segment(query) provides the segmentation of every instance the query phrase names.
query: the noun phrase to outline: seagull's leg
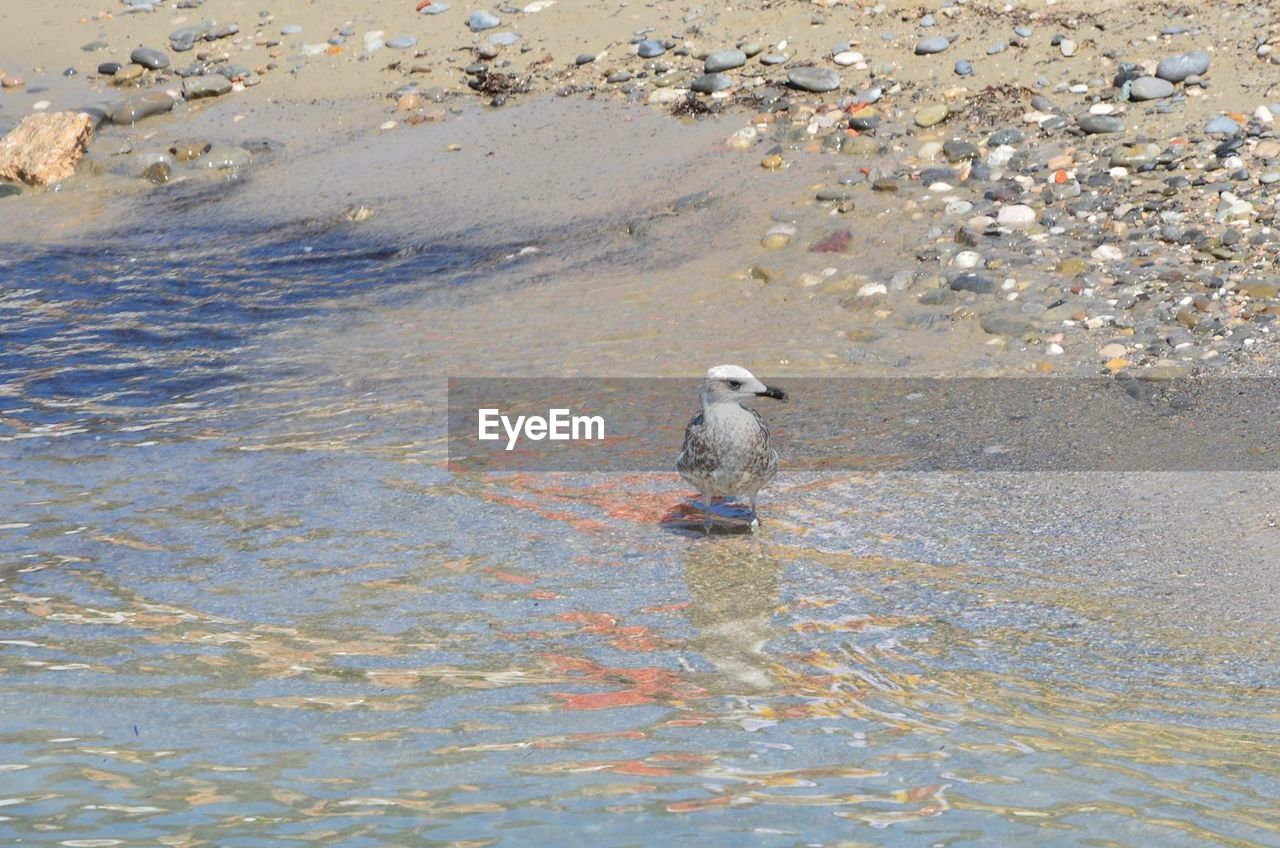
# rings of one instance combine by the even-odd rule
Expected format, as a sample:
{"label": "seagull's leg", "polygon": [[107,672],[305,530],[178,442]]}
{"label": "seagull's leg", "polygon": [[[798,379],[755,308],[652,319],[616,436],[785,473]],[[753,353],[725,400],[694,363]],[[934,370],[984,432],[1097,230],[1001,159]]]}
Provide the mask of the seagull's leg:
{"label": "seagull's leg", "polygon": [[750,495],[751,518],[750,525],[751,530],[753,534],[760,524],[757,511],[757,491],[752,491]]}
{"label": "seagull's leg", "polygon": [[711,495],[703,491],[702,495],[703,513],[703,526],[705,535],[709,535],[712,527]]}

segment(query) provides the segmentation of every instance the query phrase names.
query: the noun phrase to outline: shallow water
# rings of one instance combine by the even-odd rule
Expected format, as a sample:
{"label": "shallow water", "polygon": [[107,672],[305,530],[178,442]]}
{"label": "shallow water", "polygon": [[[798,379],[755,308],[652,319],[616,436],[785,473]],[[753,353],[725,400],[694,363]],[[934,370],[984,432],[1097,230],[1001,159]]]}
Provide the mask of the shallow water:
{"label": "shallow water", "polygon": [[[784,475],[766,500],[762,535],[705,537],[685,527],[684,492],[674,474],[453,475],[444,467],[444,377],[398,357],[378,327],[429,326],[433,305],[475,297],[477,310],[503,308],[499,274],[513,250],[362,241],[347,231],[294,229],[176,242],[154,236],[100,246],[6,253],[0,297],[0,535],[0,835],[19,844],[264,845],[289,840],[361,844],[535,845],[573,838],[605,845],[752,844],[1271,845],[1280,839],[1280,708],[1273,641],[1170,626],[1161,594],[1127,591],[1133,563],[1165,555],[1114,510],[1085,525],[1053,499],[1100,480],[999,479],[992,475]],[[333,349],[354,327],[376,363],[359,369]]]}

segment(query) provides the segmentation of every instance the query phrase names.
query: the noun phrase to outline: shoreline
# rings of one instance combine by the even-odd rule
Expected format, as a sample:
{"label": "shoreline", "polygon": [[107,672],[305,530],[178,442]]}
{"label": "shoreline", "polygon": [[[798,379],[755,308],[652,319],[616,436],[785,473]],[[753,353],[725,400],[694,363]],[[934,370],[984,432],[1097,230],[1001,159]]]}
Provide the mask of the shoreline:
{"label": "shoreline", "polygon": [[[226,94],[176,103],[171,113],[99,130],[74,176],[53,190],[2,199],[8,242],[113,238],[137,222],[202,220],[355,227],[395,243],[433,237],[511,241],[517,250],[577,238],[582,249],[535,257],[536,281],[509,294],[511,307],[546,317],[550,336],[579,333],[598,362],[651,357],[638,324],[681,338],[691,359],[745,350],[734,332],[717,346],[708,310],[738,310],[742,336],[782,352],[757,367],[816,373],[1115,374],[1159,381],[1204,373],[1270,371],[1280,288],[1273,257],[1280,156],[1265,80],[1270,53],[1239,50],[1251,14],[1166,16],[1099,2],[1012,6],[949,5],[924,16],[914,7],[784,4],[684,15],[594,4],[571,15],[564,4],[533,3],[526,12],[454,7],[434,16],[381,0],[349,20],[335,3],[293,4],[259,15],[228,0],[187,1],[136,13],[106,13],[86,1],[55,11],[6,10],[3,21],[35,34],[0,64],[36,72],[0,96],[0,129],[8,129],[41,98],[51,110],[150,90],[177,93],[192,79],[231,81]],[[168,65],[119,85],[95,73],[102,60],[125,61],[139,44],[163,53]],[[509,92],[501,109],[466,83],[515,69],[529,73],[528,93]],[[1173,83],[1141,75],[1203,47],[1208,70]],[[801,66],[840,80],[832,93],[812,93],[784,83]],[[709,95],[688,92],[700,69],[724,76],[729,88]],[[487,312],[461,309],[449,319],[483,331]],[[499,16],[500,26],[472,31],[467,22],[477,11]],[[1167,95],[1135,103],[1133,85],[1158,88]],[[197,32],[192,50],[172,51],[182,30]],[[638,307],[617,320],[610,313],[619,296]],[[603,295],[595,280],[604,276],[616,290]],[[491,36],[511,31],[516,41],[495,44]],[[952,66],[966,56],[973,73]]]}

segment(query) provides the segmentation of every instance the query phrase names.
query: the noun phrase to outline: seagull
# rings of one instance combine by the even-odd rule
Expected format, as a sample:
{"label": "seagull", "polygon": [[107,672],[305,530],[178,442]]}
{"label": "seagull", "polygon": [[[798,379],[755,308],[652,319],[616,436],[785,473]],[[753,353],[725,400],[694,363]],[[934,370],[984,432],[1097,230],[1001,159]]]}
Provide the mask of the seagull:
{"label": "seagull", "polygon": [[735,497],[745,494],[750,499],[752,533],[759,525],[756,503],[759,490],[771,480],[777,471],[778,455],[771,445],[768,428],[759,413],[740,404],[755,397],[770,397],[785,402],[789,397],[781,389],[765,385],[744,368],[734,365],[718,365],[708,370],[700,388],[701,411],[694,416],[687,426],[682,450],[677,460],[677,469],[683,478],[702,494],[704,532],[709,534],[712,524],[711,501],[712,496]]}

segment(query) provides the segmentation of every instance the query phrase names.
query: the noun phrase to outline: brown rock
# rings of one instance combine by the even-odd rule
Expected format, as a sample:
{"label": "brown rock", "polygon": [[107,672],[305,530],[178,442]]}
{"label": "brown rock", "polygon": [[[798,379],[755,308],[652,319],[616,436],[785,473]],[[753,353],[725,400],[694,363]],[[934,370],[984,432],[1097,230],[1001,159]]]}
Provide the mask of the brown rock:
{"label": "brown rock", "polygon": [[93,122],[89,115],[68,111],[29,115],[0,141],[0,178],[21,181],[30,185],[47,185],[72,175],[92,136]]}
{"label": "brown rock", "polygon": [[25,80],[19,77],[13,76],[5,76],[0,79],[0,85],[4,88],[22,88],[25,84]]}

